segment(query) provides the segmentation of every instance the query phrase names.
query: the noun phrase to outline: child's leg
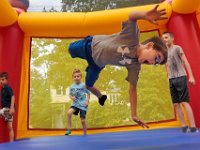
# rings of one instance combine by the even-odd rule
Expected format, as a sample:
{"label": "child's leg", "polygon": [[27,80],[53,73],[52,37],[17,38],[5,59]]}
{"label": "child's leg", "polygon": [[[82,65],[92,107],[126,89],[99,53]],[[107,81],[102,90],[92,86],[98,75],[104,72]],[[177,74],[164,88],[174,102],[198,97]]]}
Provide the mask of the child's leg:
{"label": "child's leg", "polygon": [[0,109],[0,115],[3,115],[3,109]]}
{"label": "child's leg", "polygon": [[73,42],[69,45],[69,49],[68,50],[72,58],[76,58],[76,57],[84,59],[87,59],[87,55],[85,49],[86,39],[81,39],[83,40],[80,40]]}
{"label": "child's leg", "polygon": [[81,121],[83,128],[84,135],[88,134],[87,133],[87,129],[86,122],[85,118],[81,118]]}
{"label": "child's leg", "polygon": [[[185,86],[184,84],[186,80],[184,78],[180,77],[178,78],[174,78],[169,80],[170,91],[173,103],[175,110],[176,113],[180,120],[181,126],[182,126],[182,130],[183,132],[187,132],[188,126],[187,128],[185,117],[184,119],[184,114],[180,104],[183,99],[185,99],[186,95],[185,94],[188,94],[184,92],[185,90]],[[183,93],[185,93],[184,96]],[[184,79],[185,81],[182,80]]]}
{"label": "child's leg", "polygon": [[71,130],[71,119],[73,114],[76,110],[72,108],[70,108],[67,113],[68,126],[68,130]]}
{"label": "child's leg", "polygon": [[181,104],[183,105],[189,120],[190,126],[191,127],[195,127],[196,129],[196,126],[193,113],[192,109],[189,103],[187,102],[182,102]]}
{"label": "child's leg", "polygon": [[99,103],[102,107],[103,106],[107,98],[107,96],[106,95],[102,95],[102,94],[94,85],[98,78],[100,73],[103,68],[99,68],[98,66],[93,65],[89,65],[86,70],[87,74],[86,75],[86,85],[87,89],[91,91],[94,95],[98,97],[99,101]]}
{"label": "child's leg", "polygon": [[183,112],[181,108],[181,105],[178,103],[174,103],[173,106],[174,104],[175,111],[178,116],[180,120],[180,122],[182,127],[186,127],[187,126],[186,123]]}
{"label": "child's leg", "polygon": [[80,110],[80,115],[81,121],[83,128],[84,135],[88,134],[87,133],[86,118],[85,120],[86,116],[86,111],[84,110]]}
{"label": "child's leg", "polygon": [[89,87],[91,86],[86,86],[88,90],[92,92],[93,94],[99,98],[103,95],[101,93],[95,86]]}
{"label": "child's leg", "polygon": [[86,76],[86,80],[85,78],[86,82],[86,85],[87,89],[91,91],[93,94],[99,98],[102,96],[101,92],[95,87],[94,86],[95,83],[99,77],[99,75],[101,71],[102,70],[98,67],[94,65],[90,65],[90,63],[86,69],[86,73],[87,71]]}
{"label": "child's leg", "polygon": [[14,134],[13,125],[12,124],[14,123],[10,122],[7,122],[7,126],[9,134],[9,138],[10,142],[14,141]]}

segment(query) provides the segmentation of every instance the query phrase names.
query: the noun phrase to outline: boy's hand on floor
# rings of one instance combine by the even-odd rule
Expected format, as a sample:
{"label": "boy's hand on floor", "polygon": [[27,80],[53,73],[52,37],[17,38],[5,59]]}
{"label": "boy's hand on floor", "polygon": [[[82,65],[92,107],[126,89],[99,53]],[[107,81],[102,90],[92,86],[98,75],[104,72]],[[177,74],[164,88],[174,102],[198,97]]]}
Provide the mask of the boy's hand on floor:
{"label": "boy's hand on floor", "polygon": [[132,117],[133,121],[134,121],[140,126],[144,128],[149,128],[149,126],[137,117]]}

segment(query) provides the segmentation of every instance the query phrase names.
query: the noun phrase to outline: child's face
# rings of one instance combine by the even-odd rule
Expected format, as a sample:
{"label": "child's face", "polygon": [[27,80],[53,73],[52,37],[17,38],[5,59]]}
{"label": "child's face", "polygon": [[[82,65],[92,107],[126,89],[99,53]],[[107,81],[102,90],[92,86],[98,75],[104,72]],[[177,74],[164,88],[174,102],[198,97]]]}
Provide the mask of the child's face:
{"label": "child's face", "polygon": [[82,75],[80,74],[82,73],[75,73],[73,74],[73,78],[75,82],[76,84],[77,82],[77,84],[81,82]]}
{"label": "child's face", "polygon": [[154,43],[150,42],[146,44],[141,46],[140,49],[142,49],[142,50],[138,57],[138,60],[140,64],[146,64],[155,65],[161,63],[164,59],[164,57],[162,53],[158,51],[157,51],[153,48],[153,44]]}
{"label": "child's face", "polygon": [[7,79],[5,77],[1,77],[0,80],[0,86],[3,86],[7,84]]}
{"label": "child's face", "polygon": [[167,33],[162,35],[162,39],[166,46],[169,47],[173,44],[173,42],[174,38],[170,36],[171,35]]}

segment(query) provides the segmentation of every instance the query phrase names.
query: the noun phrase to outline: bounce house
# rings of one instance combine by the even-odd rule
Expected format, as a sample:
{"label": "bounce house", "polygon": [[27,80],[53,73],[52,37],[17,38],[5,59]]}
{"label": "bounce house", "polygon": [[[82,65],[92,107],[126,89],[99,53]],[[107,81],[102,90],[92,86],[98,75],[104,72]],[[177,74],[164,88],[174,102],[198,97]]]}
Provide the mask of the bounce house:
{"label": "bounce house", "polygon": [[[5,71],[9,73],[9,82],[13,89],[15,94],[16,104],[16,110],[14,118],[14,125],[15,139],[17,140],[41,136],[52,136],[48,139],[39,139],[46,144],[49,143],[49,147],[43,147],[41,148],[55,149],[55,143],[53,144],[58,135],[64,135],[65,129],[45,129],[39,127],[34,129],[30,127],[29,123],[30,79],[30,66],[32,38],[49,38],[72,39],[76,39],[85,37],[89,35],[108,34],[118,33],[121,29],[121,23],[127,19],[130,12],[134,10],[141,11],[149,10],[156,5],[149,5],[109,10],[90,12],[26,12],[28,5],[28,1],[0,0],[0,71]],[[194,86],[189,85],[191,104],[194,114],[197,127],[200,127],[200,103],[199,99],[200,95],[200,37],[200,0],[174,0],[170,1],[166,1],[159,4],[159,9],[166,9],[168,19],[159,21],[157,26],[146,21],[138,21],[138,25],[141,32],[146,32],[155,31],[160,35],[166,31],[174,32],[175,42],[183,48],[184,52],[187,57],[193,71],[196,81],[196,85]],[[91,134],[91,137],[87,137],[90,141],[86,141],[86,145],[85,149],[89,149],[87,147],[98,149],[115,149],[111,146],[103,144],[104,147],[95,147],[95,141],[98,145],[97,138],[104,140],[109,141],[109,136],[121,136],[127,138],[131,135],[126,132],[122,135],[119,131],[134,131],[135,138],[129,138],[133,141],[127,141],[129,146],[124,148],[131,149],[129,144],[136,140],[135,145],[148,145],[155,146],[146,141],[152,142],[150,141],[151,133],[146,134],[146,139],[141,143],[141,137],[146,130],[142,130],[141,127],[128,125],[129,126],[124,125],[116,127],[102,127],[93,129],[89,129],[88,133]],[[167,133],[171,132],[170,137],[174,136],[178,138],[185,136],[175,132],[178,132],[174,128],[181,126],[175,115],[173,118],[165,120],[159,122],[155,121],[150,122],[150,129],[155,129],[162,128],[163,132]],[[8,135],[5,123],[0,117],[0,143],[8,142]],[[66,143],[75,145],[78,140],[83,140],[80,143],[84,142],[83,137],[67,137],[67,139],[63,136],[61,142],[66,139]],[[29,141],[25,140],[24,148],[28,148],[29,143],[33,149],[39,147],[39,142],[37,145],[35,139]],[[162,135],[159,135],[156,130],[151,132],[153,133],[155,140],[162,139]],[[198,141],[199,135],[194,135],[194,146],[200,146]],[[124,139],[118,141],[114,141],[115,146],[119,146]],[[4,148],[15,148],[15,141],[11,147],[8,143]],[[80,134],[81,130],[77,129],[73,134]],[[93,133],[106,133],[106,135],[96,135]],[[164,72],[164,80],[167,80],[166,72]],[[20,140],[16,145],[20,147]],[[188,136],[184,137],[187,141]],[[67,148],[72,148],[71,145]],[[67,50],[66,51],[66,55],[68,55]],[[59,139],[57,143],[59,146]],[[23,148],[23,141],[21,145]],[[167,130],[172,127],[173,129]]]}

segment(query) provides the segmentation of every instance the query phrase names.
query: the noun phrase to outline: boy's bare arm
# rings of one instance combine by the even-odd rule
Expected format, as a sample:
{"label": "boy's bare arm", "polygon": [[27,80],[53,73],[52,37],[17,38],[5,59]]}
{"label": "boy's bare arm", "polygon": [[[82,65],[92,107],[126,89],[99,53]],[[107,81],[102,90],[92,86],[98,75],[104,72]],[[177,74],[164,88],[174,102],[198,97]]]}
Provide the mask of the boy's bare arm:
{"label": "boy's bare arm", "polygon": [[12,95],[11,100],[10,113],[12,116],[14,114],[15,110],[14,106],[15,102],[15,97],[13,96]]}
{"label": "boy's bare arm", "polygon": [[149,128],[149,126],[137,117],[137,89],[134,85],[130,84],[129,89],[130,101],[131,115],[131,116],[133,120],[134,121],[139,125],[143,127]]}
{"label": "boy's bare arm", "polygon": [[89,106],[90,94],[87,94],[86,104],[85,104],[87,108],[88,104]]}
{"label": "boy's bare arm", "polygon": [[88,104],[90,99],[90,94],[87,94],[87,98]]}
{"label": "boy's bare arm", "polygon": [[146,20],[154,24],[158,24],[157,21],[160,20],[167,19],[167,17],[163,16],[167,14],[166,13],[165,9],[158,10],[156,9],[160,6],[158,5],[156,5],[153,9],[145,12],[139,11],[134,11],[129,14],[129,20],[131,21],[135,21],[141,19]]}
{"label": "boy's bare arm", "polygon": [[188,61],[185,55],[183,53],[181,56],[181,59],[185,65],[185,67],[189,75],[189,82],[194,85],[195,84],[195,80],[193,75],[192,70]]}

